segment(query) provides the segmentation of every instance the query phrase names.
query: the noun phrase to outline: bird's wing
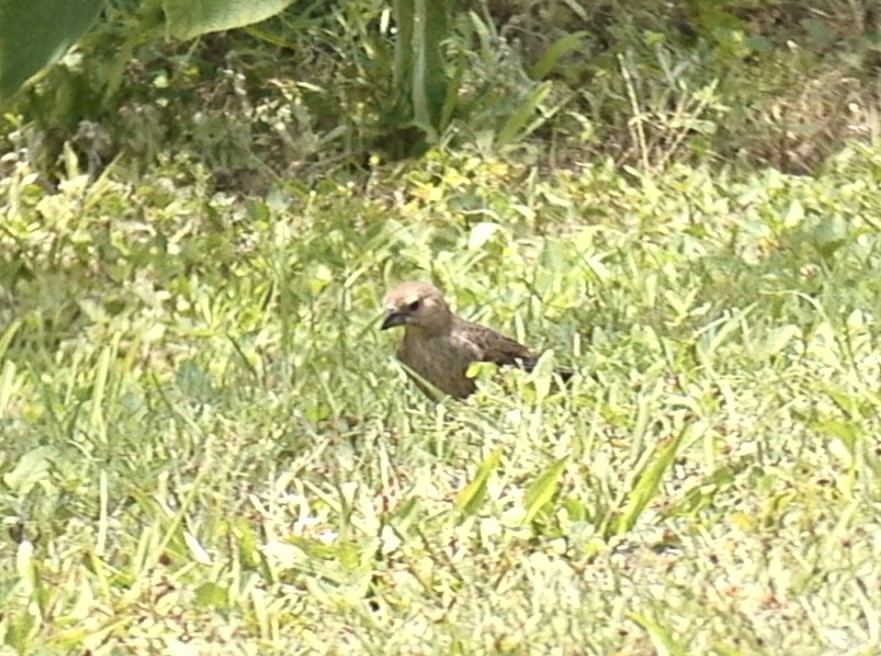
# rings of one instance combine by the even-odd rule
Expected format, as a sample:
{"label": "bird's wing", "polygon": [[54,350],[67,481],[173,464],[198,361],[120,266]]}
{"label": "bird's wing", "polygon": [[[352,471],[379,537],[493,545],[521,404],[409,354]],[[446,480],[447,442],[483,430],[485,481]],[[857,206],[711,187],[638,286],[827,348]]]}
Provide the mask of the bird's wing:
{"label": "bird's wing", "polygon": [[460,330],[464,338],[475,346],[480,355],[480,360],[501,365],[514,365],[530,371],[537,363],[537,356],[529,349],[515,340],[484,326],[463,320],[457,323],[455,330]]}
{"label": "bird's wing", "polygon": [[[456,326],[476,348],[481,354],[480,360],[501,365],[514,365],[530,373],[538,362],[538,354],[515,340],[482,325],[460,320]],[[554,370],[564,381],[568,381],[575,372],[571,369],[563,367],[559,367]]]}

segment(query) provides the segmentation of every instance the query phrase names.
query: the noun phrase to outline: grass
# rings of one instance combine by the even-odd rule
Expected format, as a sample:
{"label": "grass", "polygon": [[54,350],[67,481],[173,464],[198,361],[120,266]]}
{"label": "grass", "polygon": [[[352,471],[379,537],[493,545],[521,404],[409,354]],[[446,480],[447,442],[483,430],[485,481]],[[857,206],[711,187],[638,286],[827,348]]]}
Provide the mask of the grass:
{"label": "grass", "polygon": [[[436,152],[408,168],[389,169],[366,186],[327,178],[313,189],[279,181],[265,200],[214,193],[201,166],[180,155],[141,173],[118,161],[91,185],[72,163],[58,191],[45,191],[21,160],[0,183],[4,219],[0,242],[0,496],[5,544],[0,553],[0,653],[250,653],[874,654],[881,643],[881,593],[878,300],[881,151],[854,145],[810,179],[766,171],[741,176],[675,166],[659,174],[620,173],[601,162],[546,174],[521,164],[464,153]],[[391,358],[393,338],[376,329],[385,286],[410,277],[432,278],[449,293],[462,314],[554,351],[554,359],[581,372],[569,390],[549,388],[547,374],[481,372],[481,391],[467,402],[436,405],[420,397]]]}

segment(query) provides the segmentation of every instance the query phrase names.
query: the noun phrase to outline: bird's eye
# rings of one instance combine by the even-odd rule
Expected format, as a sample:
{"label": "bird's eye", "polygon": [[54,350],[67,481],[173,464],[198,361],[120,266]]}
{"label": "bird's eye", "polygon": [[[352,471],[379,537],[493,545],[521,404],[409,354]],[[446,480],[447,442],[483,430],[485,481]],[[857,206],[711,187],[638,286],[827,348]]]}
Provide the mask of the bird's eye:
{"label": "bird's eye", "polygon": [[418,300],[413,300],[408,306],[409,311],[414,312],[418,310],[420,306],[420,301]]}

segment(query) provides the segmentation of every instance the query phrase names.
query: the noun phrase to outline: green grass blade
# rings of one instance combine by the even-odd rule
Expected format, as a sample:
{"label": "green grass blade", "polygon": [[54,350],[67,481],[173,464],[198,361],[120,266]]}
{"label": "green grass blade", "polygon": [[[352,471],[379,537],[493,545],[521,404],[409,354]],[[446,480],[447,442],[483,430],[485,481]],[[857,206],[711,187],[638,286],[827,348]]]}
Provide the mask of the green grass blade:
{"label": "green grass blade", "polygon": [[632,612],[628,613],[628,617],[644,629],[649,635],[655,648],[655,654],[662,656],[685,656],[689,652],[678,642],[674,638],[670,630],[662,626],[655,621],[642,614]]}

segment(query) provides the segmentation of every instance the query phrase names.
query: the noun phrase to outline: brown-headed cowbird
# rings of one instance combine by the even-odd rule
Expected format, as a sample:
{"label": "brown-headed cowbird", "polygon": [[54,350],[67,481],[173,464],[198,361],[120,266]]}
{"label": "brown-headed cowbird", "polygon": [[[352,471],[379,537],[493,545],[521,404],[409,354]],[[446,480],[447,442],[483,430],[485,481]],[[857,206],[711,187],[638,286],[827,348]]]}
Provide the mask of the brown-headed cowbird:
{"label": "brown-headed cowbird", "polygon": [[[385,300],[385,315],[380,329],[384,330],[397,326],[404,326],[405,332],[396,354],[398,359],[417,376],[411,376],[422,391],[432,399],[440,398],[438,391],[455,398],[465,398],[476,390],[475,380],[466,376],[470,363],[484,361],[504,365],[514,365],[531,372],[538,359],[538,355],[520,343],[489,328],[460,318],[451,311],[440,291],[429,283],[412,281],[399,284],[387,294]],[[566,381],[572,374],[572,370],[560,369],[556,372]],[[438,389],[434,390],[424,383],[429,383]]]}

